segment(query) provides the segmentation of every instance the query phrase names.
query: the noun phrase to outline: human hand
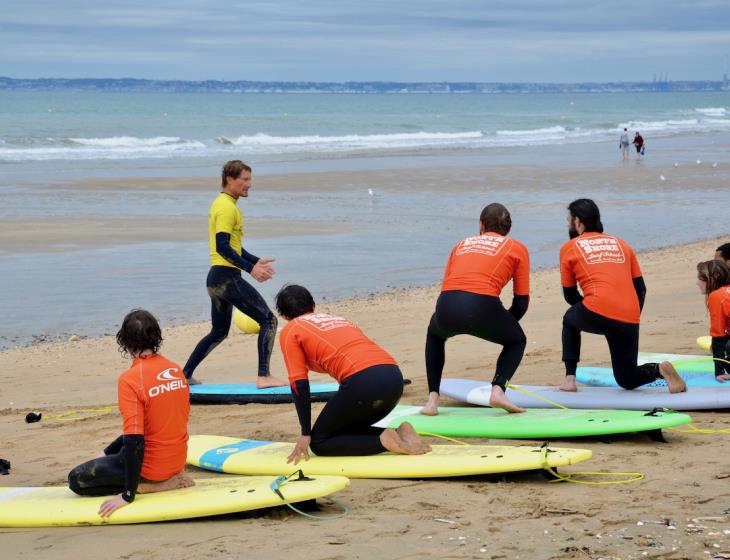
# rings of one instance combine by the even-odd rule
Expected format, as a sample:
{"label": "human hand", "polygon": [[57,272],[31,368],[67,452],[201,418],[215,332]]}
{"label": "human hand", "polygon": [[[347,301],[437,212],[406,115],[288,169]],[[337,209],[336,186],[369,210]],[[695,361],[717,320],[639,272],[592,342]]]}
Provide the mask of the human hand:
{"label": "human hand", "polygon": [[99,509],[98,514],[103,518],[107,518],[112,515],[113,512],[129,504],[120,494],[103,502]]}
{"label": "human hand", "polygon": [[726,381],[730,381],[730,374],[725,373],[718,376],[716,376],[716,380],[721,383],[723,383]]}
{"label": "human hand", "polygon": [[293,462],[296,466],[300,460],[304,459],[305,461],[309,459],[309,453],[308,449],[311,442],[311,436],[301,435],[298,440],[292,453],[288,456],[287,460],[287,464],[291,463]]}
{"label": "human hand", "polygon": [[274,267],[269,264],[274,261],[274,258],[261,258],[254,266],[250,273],[252,277],[259,282],[263,282],[272,278],[275,273]]}

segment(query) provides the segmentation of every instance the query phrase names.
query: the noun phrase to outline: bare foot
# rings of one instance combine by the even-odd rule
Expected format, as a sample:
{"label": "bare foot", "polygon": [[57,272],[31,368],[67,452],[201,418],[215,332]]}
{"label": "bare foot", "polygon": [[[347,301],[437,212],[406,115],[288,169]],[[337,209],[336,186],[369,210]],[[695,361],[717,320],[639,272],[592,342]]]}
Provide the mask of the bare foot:
{"label": "bare foot", "polygon": [[188,386],[189,385],[195,385],[200,384],[202,383],[192,376],[191,377],[187,379]]}
{"label": "bare foot", "polygon": [[276,377],[270,375],[268,376],[257,376],[256,387],[259,389],[274,387],[288,386],[288,382],[282,380]]}
{"label": "bare foot", "polygon": [[518,413],[525,412],[525,409],[516,405],[509,400],[500,386],[494,385],[492,388],[489,402],[491,407],[503,409],[511,413]]}
{"label": "bare foot", "polygon": [[560,388],[561,391],[570,392],[577,392],[576,377],[573,375],[566,375],[564,383]]}
{"label": "bare foot", "polygon": [[427,404],[421,409],[420,414],[431,416],[438,415],[438,410],[439,394],[436,392],[429,393],[429,398]]}
{"label": "bare foot", "polygon": [[402,439],[396,431],[392,429],[385,429],[380,436],[380,440],[385,449],[391,452],[399,454],[414,455],[423,454],[427,452],[426,450],[407,441]]}
{"label": "bare foot", "polygon": [[397,434],[402,440],[419,447],[424,450],[424,453],[430,452],[431,448],[417,433],[413,427],[409,422],[403,422],[396,430]]}
{"label": "bare foot", "polygon": [[685,392],[687,389],[685,381],[681,378],[672,364],[668,361],[664,361],[659,364],[659,371],[661,375],[667,383],[670,393],[676,393]]}
{"label": "bare foot", "polygon": [[147,481],[145,482],[140,482],[138,486],[138,492],[141,494],[161,492],[166,491],[185,488],[194,486],[195,484],[193,479],[181,472],[164,481],[156,482]]}

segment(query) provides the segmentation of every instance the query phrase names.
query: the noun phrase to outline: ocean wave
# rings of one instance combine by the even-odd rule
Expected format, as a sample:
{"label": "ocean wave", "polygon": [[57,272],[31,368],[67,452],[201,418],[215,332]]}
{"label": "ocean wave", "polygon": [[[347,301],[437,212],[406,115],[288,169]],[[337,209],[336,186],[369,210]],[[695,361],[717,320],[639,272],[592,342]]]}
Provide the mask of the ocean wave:
{"label": "ocean wave", "polygon": [[452,133],[446,132],[429,132],[422,131],[413,133],[400,133],[361,135],[357,134],[334,136],[311,135],[301,136],[274,136],[262,133],[251,135],[243,135],[233,139],[222,137],[222,142],[241,147],[256,147],[279,146],[300,147],[304,146],[314,147],[367,148],[405,147],[417,145],[429,145],[460,142],[482,138],[484,134],[480,131],[473,131]]}
{"label": "ocean wave", "polygon": [[97,138],[68,138],[68,143],[93,147],[116,148],[140,148],[162,146],[185,143],[180,137],[173,137],[161,136],[149,138],[142,138],[130,136],[113,136],[115,137]]}
{"label": "ocean wave", "polygon": [[500,130],[495,133],[499,136],[533,136],[556,135],[563,135],[566,133],[566,129],[562,126],[554,126],[550,127],[524,130]]}
{"label": "ocean wave", "polygon": [[722,116],[727,116],[727,109],[723,107],[707,107],[705,108],[695,108],[695,111],[707,116],[717,117]]}
{"label": "ocean wave", "polygon": [[684,132],[720,132],[730,130],[730,120],[724,119],[706,119],[688,118],[690,119],[657,121],[631,121],[619,124],[615,130],[620,131],[626,128],[632,131],[668,133],[668,134]]}
{"label": "ocean wave", "polygon": [[173,156],[194,155],[207,147],[202,141],[187,141],[177,137],[162,137],[143,138],[123,136],[102,138],[74,138],[56,139],[52,138],[36,139],[23,138],[11,143],[5,142],[0,149],[0,160],[11,161],[74,160],[123,159],[158,158]]}

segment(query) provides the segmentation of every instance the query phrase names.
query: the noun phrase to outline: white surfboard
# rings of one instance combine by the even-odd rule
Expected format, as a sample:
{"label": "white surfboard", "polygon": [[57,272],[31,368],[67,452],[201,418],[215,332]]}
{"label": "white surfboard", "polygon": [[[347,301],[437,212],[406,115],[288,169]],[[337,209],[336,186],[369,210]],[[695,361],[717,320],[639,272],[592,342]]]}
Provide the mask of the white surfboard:
{"label": "white surfboard", "polygon": [[[730,388],[700,387],[692,387],[685,393],[670,394],[666,388],[642,387],[632,390],[610,387],[580,387],[577,392],[565,392],[554,386],[519,385],[519,387],[538,396],[531,396],[514,389],[507,389],[507,397],[518,406],[529,408],[552,408],[556,406],[538,397],[552,401],[569,408],[594,409],[650,410],[654,408],[666,408],[674,410],[697,410],[730,408]],[[463,402],[489,407],[491,384],[476,380],[460,379],[443,379],[440,386],[440,394]]]}

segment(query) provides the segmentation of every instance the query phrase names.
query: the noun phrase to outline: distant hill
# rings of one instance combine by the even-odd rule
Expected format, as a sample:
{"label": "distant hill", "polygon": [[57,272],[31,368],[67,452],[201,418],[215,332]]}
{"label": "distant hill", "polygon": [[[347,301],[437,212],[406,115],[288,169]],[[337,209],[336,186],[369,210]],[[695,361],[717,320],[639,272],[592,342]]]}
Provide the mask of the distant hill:
{"label": "distant hill", "polygon": [[130,78],[112,79],[76,79],[54,78],[18,79],[0,76],[0,90],[62,90],[128,92],[240,93],[336,93],[400,94],[535,93],[585,93],[608,92],[679,92],[730,91],[729,81],[677,81],[582,83],[521,83],[461,82],[311,82],[215,81],[151,80]]}

